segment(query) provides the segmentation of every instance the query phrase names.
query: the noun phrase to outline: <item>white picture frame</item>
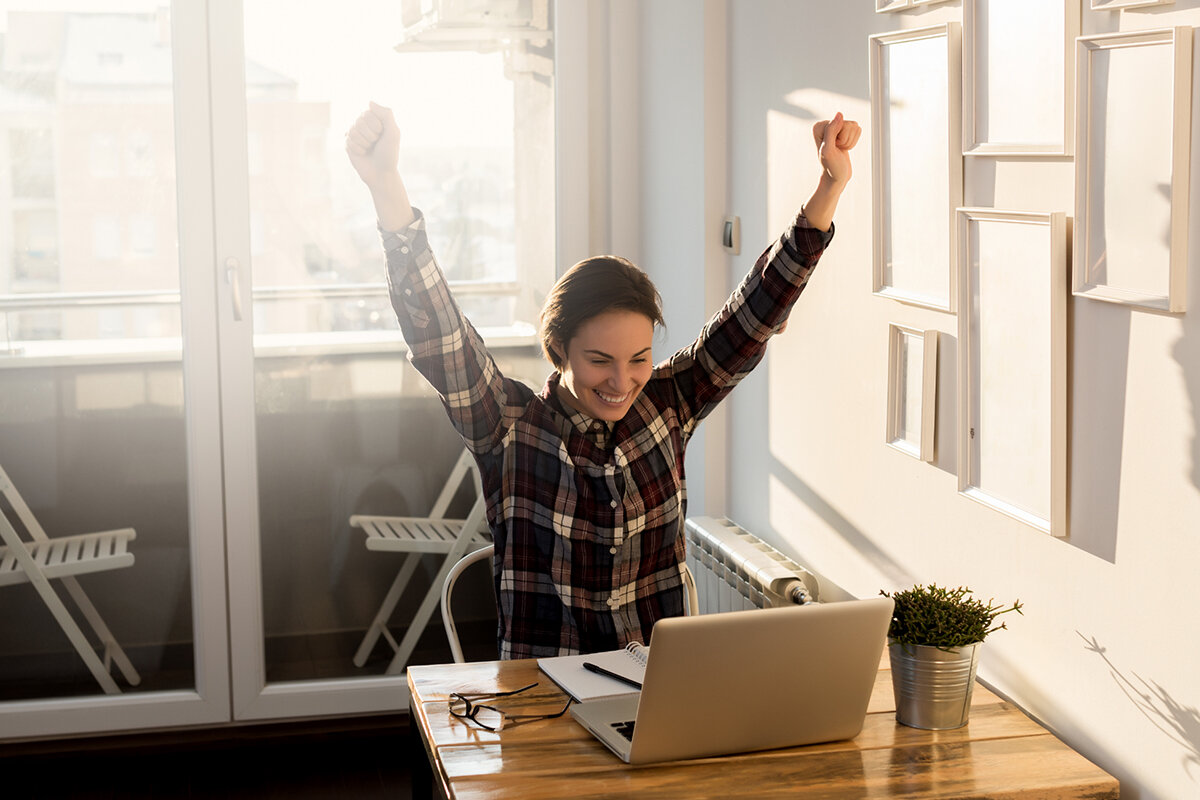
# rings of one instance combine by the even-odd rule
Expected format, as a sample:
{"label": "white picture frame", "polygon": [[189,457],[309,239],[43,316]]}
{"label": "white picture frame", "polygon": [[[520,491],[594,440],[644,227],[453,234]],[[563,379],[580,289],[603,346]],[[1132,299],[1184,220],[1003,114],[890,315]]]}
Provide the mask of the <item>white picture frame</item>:
{"label": "white picture frame", "polygon": [[924,462],[933,462],[935,457],[938,330],[921,330],[891,322],[889,326],[888,393],[886,432],[887,445]]}
{"label": "white picture frame", "polygon": [[1151,6],[1169,5],[1174,4],[1175,0],[1091,0],[1090,7],[1093,10],[1110,10],[1133,9]]}
{"label": "white picture frame", "polygon": [[1080,30],[1080,10],[1078,2],[1038,0],[963,0],[963,142],[965,155],[1071,156],[1074,146],[1075,39]]}
{"label": "white picture frame", "polygon": [[927,308],[953,313],[956,301],[954,259],[955,209],[963,204],[963,160],[961,142],[961,26],[956,21],[937,25],[870,36],[873,239],[872,291],[876,295]]}
{"label": "white picture frame", "polygon": [[1055,537],[1068,536],[1068,493],[1067,318],[1068,286],[1065,213],[1006,212],[988,208],[958,209],[959,240],[958,391],[958,489],[961,494]]}
{"label": "white picture frame", "polygon": [[949,0],[911,0],[911,2],[914,7],[934,5],[946,2]]}
{"label": "white picture frame", "polygon": [[1193,28],[1181,27],[1078,37],[1076,55],[1077,90],[1075,206],[1072,289],[1075,295],[1152,310],[1180,313],[1186,311],[1186,290],[1191,132]]}
{"label": "white picture frame", "polygon": [[876,6],[876,13],[887,13],[902,10],[910,6],[910,0],[875,0]]}

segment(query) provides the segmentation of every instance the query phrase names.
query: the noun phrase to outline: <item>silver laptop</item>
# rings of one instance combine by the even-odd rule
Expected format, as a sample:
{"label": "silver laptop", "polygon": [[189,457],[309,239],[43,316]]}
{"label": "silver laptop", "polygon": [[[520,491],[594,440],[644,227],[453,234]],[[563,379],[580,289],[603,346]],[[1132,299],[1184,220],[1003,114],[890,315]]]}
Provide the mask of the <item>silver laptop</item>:
{"label": "silver laptop", "polygon": [[891,598],[880,598],[664,619],[654,626],[641,693],[572,705],[572,715],[626,763],[636,764],[729,754],[853,738],[862,729],[894,606]]}

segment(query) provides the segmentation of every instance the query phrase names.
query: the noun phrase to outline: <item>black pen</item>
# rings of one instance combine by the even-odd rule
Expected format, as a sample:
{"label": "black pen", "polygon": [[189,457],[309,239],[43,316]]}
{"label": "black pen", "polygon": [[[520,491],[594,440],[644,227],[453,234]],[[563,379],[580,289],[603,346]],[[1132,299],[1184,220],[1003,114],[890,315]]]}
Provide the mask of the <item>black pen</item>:
{"label": "black pen", "polygon": [[609,677],[624,683],[638,689],[642,689],[642,684],[639,682],[601,667],[593,663],[585,661],[582,666],[589,671]]}

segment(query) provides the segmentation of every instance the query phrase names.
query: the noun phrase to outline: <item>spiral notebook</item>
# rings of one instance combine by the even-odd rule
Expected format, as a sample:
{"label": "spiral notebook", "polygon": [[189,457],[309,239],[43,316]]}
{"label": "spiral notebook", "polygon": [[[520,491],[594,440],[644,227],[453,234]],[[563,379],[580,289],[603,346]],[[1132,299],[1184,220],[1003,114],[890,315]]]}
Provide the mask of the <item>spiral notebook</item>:
{"label": "spiral notebook", "polygon": [[587,669],[583,664],[588,663],[640,685],[643,681],[649,648],[637,642],[632,642],[623,649],[583,655],[574,655],[542,658],[538,660],[539,669],[577,702],[615,697],[637,693],[639,689],[618,679],[609,677]]}

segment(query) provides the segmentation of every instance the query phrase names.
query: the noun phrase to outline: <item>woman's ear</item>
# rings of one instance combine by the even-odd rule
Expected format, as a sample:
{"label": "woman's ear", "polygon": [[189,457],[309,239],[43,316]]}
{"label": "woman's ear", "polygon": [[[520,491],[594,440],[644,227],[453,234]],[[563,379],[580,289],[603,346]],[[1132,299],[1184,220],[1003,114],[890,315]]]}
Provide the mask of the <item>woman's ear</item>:
{"label": "woman's ear", "polygon": [[550,339],[550,346],[558,361],[558,367],[561,372],[561,365],[565,365],[567,360],[566,353],[566,349],[558,338]]}

